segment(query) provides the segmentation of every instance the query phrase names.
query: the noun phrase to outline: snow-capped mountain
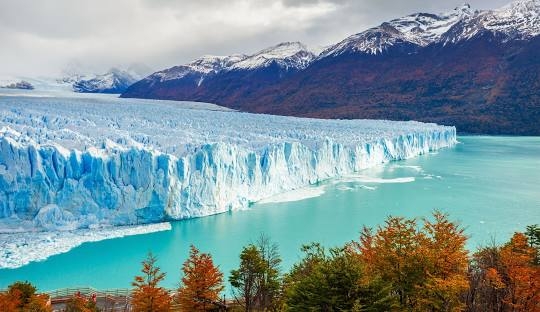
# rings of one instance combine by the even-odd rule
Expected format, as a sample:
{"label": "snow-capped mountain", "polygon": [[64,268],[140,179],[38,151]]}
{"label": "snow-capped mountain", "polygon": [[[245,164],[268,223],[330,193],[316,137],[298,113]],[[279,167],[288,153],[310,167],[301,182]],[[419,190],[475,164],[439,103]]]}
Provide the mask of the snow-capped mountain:
{"label": "snow-capped mountain", "polygon": [[387,118],[399,120],[411,119],[458,125],[458,130],[471,133],[540,134],[540,126],[533,116],[539,116],[540,85],[540,0],[517,0],[496,10],[476,10],[465,4],[446,13],[417,13],[394,19],[349,37],[338,43],[330,46],[315,56],[300,43],[285,43],[239,59],[205,75],[187,75],[164,82],[150,77],[132,85],[122,96],[209,102],[244,111],[261,113],[330,118]]}
{"label": "snow-capped mountain", "polygon": [[371,54],[383,53],[393,48],[400,48],[407,47],[412,48],[425,47],[431,44],[444,43],[456,43],[464,40],[468,40],[484,32],[489,32],[507,37],[507,39],[518,39],[531,38],[540,34],[540,0],[517,0],[499,9],[482,11],[471,9],[470,4],[464,4],[450,12],[437,14],[421,13],[412,14],[404,17],[385,22],[380,25],[349,37],[335,45],[328,48],[321,53],[319,58],[357,52]]}
{"label": "snow-capped mountain", "polygon": [[134,73],[114,68],[107,73],[90,78],[83,77],[73,81],[73,89],[75,92],[88,93],[123,93],[129,86],[142,78]]}
{"label": "snow-capped mountain", "polygon": [[162,81],[181,79],[189,75],[192,75],[196,77],[199,84],[205,76],[216,74],[235,63],[240,61],[246,58],[246,55],[242,55],[220,56],[206,55],[202,57],[184,65],[177,66],[161,71],[155,73],[148,77],[150,79],[154,79],[156,78]]}
{"label": "snow-capped mountain", "polygon": [[460,21],[476,14],[476,11],[471,10],[470,5],[466,4],[462,6],[455,8],[452,12],[439,14],[417,13],[383,23],[379,26],[367,30],[349,37],[335,45],[328,48],[321,53],[319,58],[330,56],[335,56],[347,53],[360,52],[370,54],[382,53],[392,47],[402,45],[422,47],[426,46],[437,41],[453,26]]}
{"label": "snow-capped mountain", "polygon": [[220,56],[206,55],[187,64],[174,67],[157,72],[146,78],[149,80],[158,80],[162,82],[171,80],[182,79],[187,77],[195,82],[199,87],[205,78],[219,73],[237,70],[254,70],[264,68],[269,66],[273,63],[277,64],[280,68],[287,70],[291,69],[298,70],[306,68],[315,56],[306,46],[299,42],[285,42],[258,52],[252,55],[238,54],[227,56]]}
{"label": "snow-capped mountain", "polygon": [[81,93],[122,93],[133,83],[147,76],[152,70],[146,65],[138,63],[133,63],[128,66],[116,67],[111,68],[105,73],[96,73],[80,64],[76,62],[72,62],[63,70],[61,78],[56,79],[57,84],[68,86],[71,91]]}
{"label": "snow-capped mountain", "polygon": [[[217,90],[227,93],[236,88],[237,93],[244,89],[256,88],[262,84],[271,85],[297,72],[305,69],[316,57],[306,46],[298,42],[285,42],[260,51],[252,55],[238,54],[227,56],[204,56],[185,65],[177,66],[157,72],[134,84],[123,93],[121,97],[164,98],[175,98],[177,93],[189,94],[190,99],[198,100],[198,94],[204,94],[210,90]],[[221,95],[215,93],[215,98]]]}
{"label": "snow-capped mountain", "polygon": [[244,58],[228,66],[227,70],[250,70],[267,67],[276,62],[278,66],[287,70],[289,69],[298,70],[305,69],[313,60],[315,56],[305,45],[299,42],[285,42],[263,50],[253,55]]}
{"label": "snow-capped mountain", "polygon": [[502,41],[515,40],[526,40],[540,35],[540,1],[536,0],[517,0],[499,9],[484,11],[479,11],[461,20],[451,29],[442,36],[441,41],[454,43],[470,39],[483,33],[488,32],[495,35],[502,36]]}
{"label": "snow-capped mountain", "polygon": [[21,81],[9,82],[3,85],[0,85],[0,88],[16,89],[27,90],[32,90],[35,88],[34,87],[30,82],[23,80],[19,80]]}

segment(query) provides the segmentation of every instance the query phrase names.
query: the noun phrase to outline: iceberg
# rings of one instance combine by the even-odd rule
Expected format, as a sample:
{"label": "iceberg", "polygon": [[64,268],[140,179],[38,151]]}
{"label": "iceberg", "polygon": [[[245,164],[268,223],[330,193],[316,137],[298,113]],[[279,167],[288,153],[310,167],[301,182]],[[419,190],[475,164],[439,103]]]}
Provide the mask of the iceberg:
{"label": "iceberg", "polygon": [[0,97],[0,233],[24,232],[30,230],[72,230],[153,223],[205,216],[246,208],[252,203],[325,180],[350,175],[378,164],[408,158],[453,145],[457,142],[455,127],[410,121],[404,122],[377,120],[326,120],[252,114],[223,110],[208,104],[147,100],[119,99],[108,97]]}

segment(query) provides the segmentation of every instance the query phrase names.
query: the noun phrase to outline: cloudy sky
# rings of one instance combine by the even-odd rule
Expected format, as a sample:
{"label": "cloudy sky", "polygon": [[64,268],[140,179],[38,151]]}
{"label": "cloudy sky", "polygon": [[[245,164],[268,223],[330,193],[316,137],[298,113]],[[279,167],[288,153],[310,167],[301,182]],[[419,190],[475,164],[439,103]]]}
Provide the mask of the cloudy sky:
{"label": "cloudy sky", "polygon": [[[81,68],[86,71],[102,72],[113,66],[126,66],[132,63],[142,63],[156,70],[187,62],[203,54],[225,55],[235,53],[253,53],[263,48],[285,41],[301,41],[311,47],[320,47],[335,43],[350,35],[390,19],[415,12],[444,12],[462,4],[463,0],[258,0],[38,0],[0,0],[0,76],[22,76],[59,75],[65,68]],[[471,7],[478,9],[487,9],[500,7],[511,0],[470,0]]]}

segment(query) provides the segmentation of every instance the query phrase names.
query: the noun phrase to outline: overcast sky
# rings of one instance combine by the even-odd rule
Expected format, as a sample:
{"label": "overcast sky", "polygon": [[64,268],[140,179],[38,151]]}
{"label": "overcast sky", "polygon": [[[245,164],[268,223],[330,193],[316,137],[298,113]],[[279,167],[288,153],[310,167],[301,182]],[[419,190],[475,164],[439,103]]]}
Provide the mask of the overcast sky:
{"label": "overcast sky", "polygon": [[[35,0],[0,0],[0,76],[23,76],[58,75],[67,67],[79,66],[89,71],[102,72],[113,66],[126,66],[132,63],[143,63],[156,70],[185,63],[204,54],[225,55],[235,53],[252,53],[283,41],[301,41],[311,47],[320,47],[335,43],[350,35],[361,31],[387,20],[416,12],[446,12],[462,4],[463,0],[279,0],[272,1],[260,0]],[[500,7],[511,0],[470,0],[472,8],[487,9]]]}

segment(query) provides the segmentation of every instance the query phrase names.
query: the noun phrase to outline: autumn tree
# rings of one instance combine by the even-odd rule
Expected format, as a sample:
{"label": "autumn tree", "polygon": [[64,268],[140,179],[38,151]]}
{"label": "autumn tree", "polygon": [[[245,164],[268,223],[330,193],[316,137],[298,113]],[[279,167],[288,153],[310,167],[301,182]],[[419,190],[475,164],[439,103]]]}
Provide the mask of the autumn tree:
{"label": "autumn tree", "polygon": [[170,310],[171,298],[168,292],[165,288],[157,286],[159,283],[164,280],[166,273],[161,272],[160,268],[156,266],[157,259],[150,252],[146,258],[142,263],[142,276],[136,276],[132,285],[134,288],[132,295],[132,301],[133,311],[138,312],[157,312],[168,311]]}
{"label": "autumn tree", "polygon": [[389,311],[394,305],[394,300],[390,293],[390,285],[380,280],[366,280],[364,273],[364,267],[359,257],[347,247],[332,249],[328,252],[318,244],[313,243],[302,247],[305,256],[299,263],[294,265],[292,269],[285,279],[285,287],[286,307],[288,311]]}
{"label": "autumn tree", "polygon": [[423,228],[419,228],[416,220],[397,217],[389,217],[386,221],[384,226],[380,227],[374,232],[370,229],[364,228],[359,241],[351,244],[366,267],[366,274],[373,280],[379,279],[388,282],[392,285],[392,292],[396,297],[401,310],[458,311],[464,309],[461,299],[468,287],[467,274],[468,256],[465,248],[466,238],[461,228],[456,224],[449,221],[446,215],[436,211],[433,216],[434,221],[424,220]]}
{"label": "autumn tree", "polygon": [[19,306],[21,305],[20,297],[20,293],[15,293],[11,292],[7,291],[9,292],[0,292],[0,311],[11,312],[15,312],[19,310]]}
{"label": "autumn tree", "polygon": [[190,254],[189,258],[184,262],[182,270],[184,275],[182,279],[182,285],[178,291],[178,301],[181,307],[187,311],[207,311],[215,308],[218,304],[220,292],[224,289],[223,282],[223,275],[218,268],[214,266],[211,255],[204,253],[200,253],[195,246],[191,245]]}
{"label": "autumn tree", "polygon": [[503,268],[502,272],[499,272],[507,290],[507,294],[503,300],[509,311],[540,311],[540,267],[535,262],[537,250],[528,245],[527,237],[522,233],[515,233],[509,242],[501,248],[500,255]]}
{"label": "autumn tree", "polygon": [[540,267],[536,261],[539,251],[530,244],[530,240],[524,233],[515,233],[508,243],[501,247],[495,245],[482,248],[474,254],[471,264],[470,281],[471,286],[467,299],[467,307],[470,312],[491,311],[510,311],[514,312],[527,311],[540,311]]}
{"label": "autumn tree", "polygon": [[49,297],[44,294],[38,294],[35,287],[30,282],[15,282],[9,286],[7,292],[0,294],[0,311],[5,312],[33,311],[34,312],[50,312],[52,309],[49,303]]}
{"label": "autumn tree", "polygon": [[79,294],[78,294],[76,295],[75,295],[66,302],[66,306],[65,307],[64,312],[98,312],[99,310],[97,307],[96,302],[93,301],[95,300],[89,299]]}
{"label": "autumn tree", "polygon": [[425,273],[428,259],[423,248],[427,239],[424,233],[418,231],[416,221],[398,217],[389,217],[385,222],[385,227],[379,227],[375,233],[370,229],[364,228],[361,234],[360,241],[357,245],[353,243],[360,259],[365,264],[366,272],[370,279],[381,279],[388,282],[392,285],[392,292],[396,297],[401,310],[416,308],[419,289],[425,282],[427,277]]}
{"label": "autumn tree", "polygon": [[433,216],[435,221],[424,219],[423,233],[427,236],[421,249],[426,258],[426,278],[424,284],[419,287],[421,291],[419,303],[423,310],[438,311],[462,311],[464,307],[462,299],[469,286],[467,273],[468,267],[468,253],[465,247],[467,238],[464,233],[464,230],[456,224],[448,220],[448,216],[440,212],[436,211]]}

